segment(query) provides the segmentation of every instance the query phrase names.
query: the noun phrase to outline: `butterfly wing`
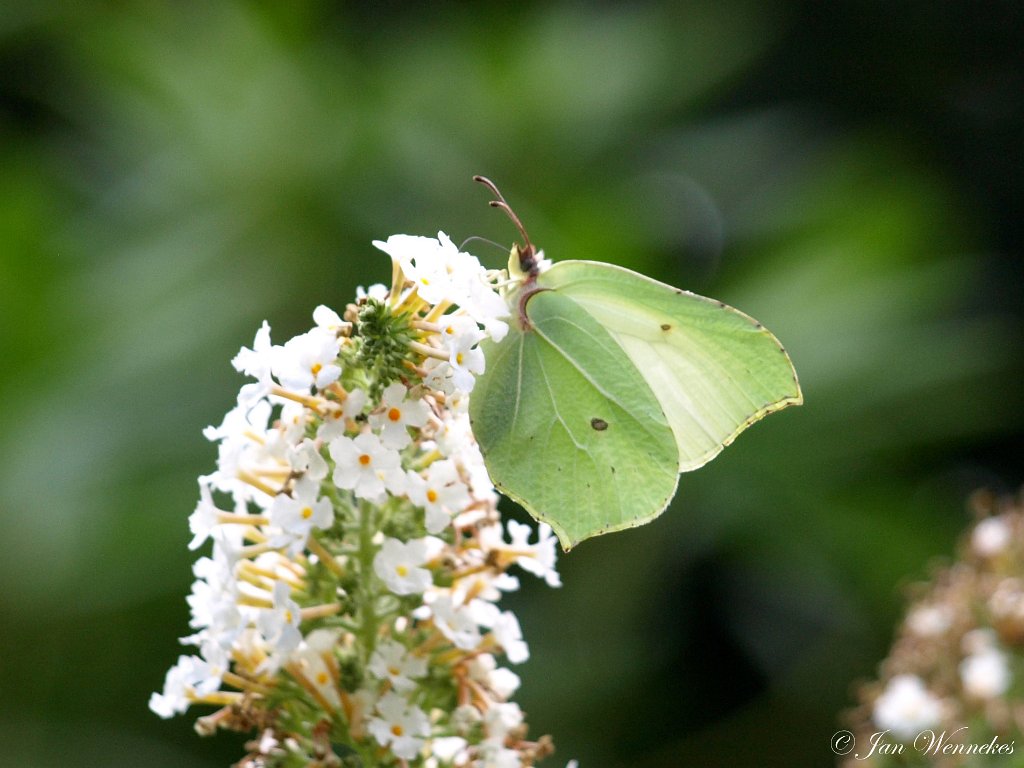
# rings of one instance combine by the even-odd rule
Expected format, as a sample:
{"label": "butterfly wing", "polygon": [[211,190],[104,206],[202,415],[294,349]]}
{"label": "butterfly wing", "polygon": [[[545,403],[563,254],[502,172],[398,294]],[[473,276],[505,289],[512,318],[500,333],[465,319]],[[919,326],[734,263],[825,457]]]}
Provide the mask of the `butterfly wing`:
{"label": "butterfly wing", "polygon": [[613,264],[584,261],[562,261],[539,276],[538,284],[554,291],[584,310],[617,342],[654,393],[667,418],[678,447],[680,472],[696,469],[712,459],[744,429],[773,411],[802,402],[801,390],[790,358],[776,338],[758,322],[725,304],[675,288]]}
{"label": "butterfly wing", "polygon": [[674,495],[678,480],[678,453],[671,429],[655,395],[626,353],[594,317],[575,301],[555,291],[543,291],[530,297],[526,311],[532,327],[524,330],[513,325],[501,343],[486,345],[487,372],[477,380],[470,402],[470,419],[494,486],[526,508],[535,517],[550,524],[566,550],[587,537],[642,524],[661,513]]}

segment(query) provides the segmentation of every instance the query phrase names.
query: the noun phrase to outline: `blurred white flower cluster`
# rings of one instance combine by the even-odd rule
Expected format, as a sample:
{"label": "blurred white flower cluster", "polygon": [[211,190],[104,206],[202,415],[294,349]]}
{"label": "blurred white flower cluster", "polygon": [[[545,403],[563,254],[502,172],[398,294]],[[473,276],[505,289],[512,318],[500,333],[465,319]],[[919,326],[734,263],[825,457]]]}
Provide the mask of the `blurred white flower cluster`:
{"label": "blurred white flower cluster", "polygon": [[223,728],[255,733],[240,767],[261,768],[292,766],[530,766],[551,751],[549,739],[528,740],[522,711],[510,700],[520,680],[504,663],[523,663],[529,655],[516,615],[498,606],[501,594],[519,588],[513,565],[559,587],[553,532],[499,519],[495,496],[465,412],[469,394],[485,363],[479,342],[504,336],[508,309],[497,287],[505,274],[488,272],[441,233],[437,239],[399,235],[374,244],[393,258],[392,286],[374,285],[341,315],[321,305],[313,314],[316,327],[277,346],[266,322],[232,364],[253,379],[240,390],[236,407],[204,434],[220,447],[216,472],[199,478],[199,501],[189,521],[194,549],[212,541],[212,553],[197,560],[190,604],[192,634],[181,641],[197,651],[180,657],[149,706],[164,718],[183,712],[194,703],[220,707],[197,723],[201,733]]}
{"label": "blurred white flower cluster", "polygon": [[[861,706],[848,715],[862,749],[843,765],[893,766],[906,764],[910,753],[921,765],[990,765],[986,760],[1006,760],[1003,750],[1024,744],[1024,683],[1019,672],[1024,665],[1024,506],[1017,500],[998,499],[986,493],[977,493],[972,501],[978,519],[965,536],[956,562],[936,573],[931,583],[919,586],[889,656],[882,664],[880,681],[864,685],[860,691]],[[869,746],[879,733],[878,743],[892,749]],[[942,748],[930,748],[937,740],[945,743]]]}

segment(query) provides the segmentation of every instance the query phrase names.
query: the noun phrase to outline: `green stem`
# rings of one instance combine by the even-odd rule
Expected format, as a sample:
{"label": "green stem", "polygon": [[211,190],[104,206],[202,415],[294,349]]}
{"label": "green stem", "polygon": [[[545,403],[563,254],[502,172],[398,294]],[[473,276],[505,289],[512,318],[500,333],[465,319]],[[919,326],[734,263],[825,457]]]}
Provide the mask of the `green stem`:
{"label": "green stem", "polygon": [[376,528],[374,521],[374,505],[364,501],[359,501],[359,540],[358,557],[360,565],[361,619],[360,639],[365,653],[364,660],[368,660],[374,649],[378,631],[378,617],[376,611],[376,593],[374,589],[375,575],[373,569],[373,560],[376,553],[376,548],[372,541]]}

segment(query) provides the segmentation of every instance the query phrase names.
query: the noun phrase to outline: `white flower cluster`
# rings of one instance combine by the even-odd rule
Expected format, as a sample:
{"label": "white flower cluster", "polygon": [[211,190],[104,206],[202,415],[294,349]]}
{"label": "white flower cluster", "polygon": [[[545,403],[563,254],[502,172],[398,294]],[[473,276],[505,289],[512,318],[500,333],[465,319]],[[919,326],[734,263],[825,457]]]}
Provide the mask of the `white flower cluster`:
{"label": "white flower cluster", "polygon": [[368,766],[529,766],[551,750],[548,740],[527,741],[522,711],[510,699],[520,679],[498,659],[519,664],[529,656],[516,615],[497,606],[502,593],[519,588],[512,564],[557,587],[556,540],[550,529],[500,521],[495,493],[470,430],[466,407],[475,378],[486,364],[478,343],[505,335],[508,310],[491,274],[442,234],[436,239],[399,235],[375,244],[393,259],[393,286],[373,286],[341,316],[322,305],[314,313],[315,328],[275,346],[266,322],[232,364],[254,380],[241,388],[235,408],[204,434],[218,445],[217,471],[199,479],[199,501],[189,521],[193,550],[212,540],[212,553],[197,560],[189,603],[193,633],[181,641],[199,651],[179,658],[149,706],[164,718],[183,712],[194,702],[222,707],[200,723],[205,732],[219,727],[260,732],[242,766],[292,765],[298,758],[340,766],[349,754]]}
{"label": "white flower cluster", "polygon": [[[914,599],[888,656],[881,666],[880,680],[864,684],[858,693],[862,705],[848,714],[858,744],[870,743],[876,734],[884,733],[884,743],[899,742],[918,751],[936,735],[945,733],[958,742],[946,751],[929,753],[920,764],[949,765],[975,765],[961,757],[973,748],[1000,749],[1024,738],[1024,722],[1021,718],[1021,663],[1024,645],[1024,499],[1002,498],[980,491],[970,501],[978,520],[963,535],[955,563],[935,571],[929,584],[913,586]],[[907,764],[898,750],[879,749],[849,756],[842,764],[882,768]]]}
{"label": "white flower cluster", "polygon": [[874,701],[873,718],[878,727],[884,730],[890,730],[896,738],[913,740],[923,729],[934,728],[942,722],[943,706],[941,700],[928,690],[925,684],[919,677],[909,674],[900,674],[890,679],[881,695]]}

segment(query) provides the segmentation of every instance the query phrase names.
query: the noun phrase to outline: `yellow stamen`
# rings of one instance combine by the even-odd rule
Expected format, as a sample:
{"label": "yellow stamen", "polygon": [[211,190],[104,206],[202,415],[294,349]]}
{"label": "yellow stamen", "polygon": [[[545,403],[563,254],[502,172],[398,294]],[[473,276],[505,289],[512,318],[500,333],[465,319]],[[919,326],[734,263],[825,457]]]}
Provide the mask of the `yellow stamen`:
{"label": "yellow stamen", "polygon": [[344,570],[334,557],[323,546],[315,537],[311,536],[307,541],[307,548],[326,566],[336,575],[340,576],[344,575]]}
{"label": "yellow stamen", "polygon": [[450,301],[445,300],[436,305],[426,316],[424,319],[427,322],[437,322],[452,305]]}
{"label": "yellow stamen", "polygon": [[242,433],[248,438],[261,445],[265,445],[265,439],[261,436],[251,430],[246,430]]}
{"label": "yellow stamen", "polygon": [[401,418],[401,413],[400,409],[396,408],[391,408],[388,412],[387,416],[390,421],[394,422],[398,422]]}
{"label": "yellow stamen", "polygon": [[418,295],[415,285],[412,290],[405,294],[394,306],[394,314],[412,313],[416,312],[427,303]]}
{"label": "yellow stamen", "polygon": [[285,389],[279,386],[275,386],[271,388],[271,393],[281,397],[295,401],[315,410],[322,404],[323,399],[298,394]]}
{"label": "yellow stamen", "polygon": [[449,356],[445,352],[438,348],[429,346],[418,342],[413,341],[408,344],[410,349],[426,357],[430,357],[441,360],[448,360]]}
{"label": "yellow stamen", "polygon": [[245,694],[238,692],[223,692],[220,691],[200,696],[189,695],[189,699],[194,702],[219,706],[231,706],[241,702]]}
{"label": "yellow stamen", "polygon": [[218,523],[229,524],[269,525],[269,518],[260,515],[238,514],[219,512],[217,516]]}
{"label": "yellow stamen", "polygon": [[286,665],[287,670],[317,701],[325,711],[333,713],[335,710],[334,706],[329,702],[317,686],[305,676],[300,666],[296,662],[292,662]]}
{"label": "yellow stamen", "polygon": [[239,469],[237,472],[238,479],[246,483],[271,496],[277,495],[278,491],[244,469]]}
{"label": "yellow stamen", "polygon": [[221,678],[225,683],[241,690],[250,691],[262,694],[266,694],[270,692],[270,688],[231,672],[225,672]]}
{"label": "yellow stamen", "polygon": [[243,595],[239,597],[237,601],[239,605],[261,608],[273,608],[273,602],[268,598],[261,598],[249,595]]}
{"label": "yellow stamen", "polygon": [[302,608],[300,612],[300,617],[302,621],[308,621],[338,614],[342,608],[339,603],[330,603]]}
{"label": "yellow stamen", "polygon": [[391,288],[389,294],[389,304],[392,304],[400,295],[402,287],[405,281],[404,275],[401,269],[400,260],[392,258],[392,275]]}

